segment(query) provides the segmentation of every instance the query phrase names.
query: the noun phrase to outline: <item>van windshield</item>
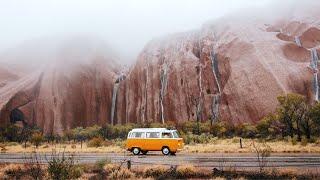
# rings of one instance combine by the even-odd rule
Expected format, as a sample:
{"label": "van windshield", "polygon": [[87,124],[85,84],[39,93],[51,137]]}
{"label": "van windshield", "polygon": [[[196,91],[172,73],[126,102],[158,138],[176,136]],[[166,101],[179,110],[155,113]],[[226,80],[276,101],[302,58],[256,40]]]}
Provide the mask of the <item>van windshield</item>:
{"label": "van windshield", "polygon": [[173,131],[173,137],[175,138],[179,138],[179,135],[177,131]]}

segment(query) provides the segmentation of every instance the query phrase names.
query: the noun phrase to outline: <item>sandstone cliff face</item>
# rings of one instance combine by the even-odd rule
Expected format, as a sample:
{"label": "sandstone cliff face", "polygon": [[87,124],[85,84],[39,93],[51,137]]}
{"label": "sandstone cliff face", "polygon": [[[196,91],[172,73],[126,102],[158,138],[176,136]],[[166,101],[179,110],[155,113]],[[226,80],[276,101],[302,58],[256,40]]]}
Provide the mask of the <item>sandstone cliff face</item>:
{"label": "sandstone cliff face", "polygon": [[178,34],[151,41],[145,48],[138,58],[137,62],[131,70],[125,83],[125,92],[120,93],[122,97],[127,97],[126,121],[141,122],[165,122],[169,121],[182,122],[190,120],[213,121],[220,119],[233,123],[248,122],[256,122],[269,113],[274,111],[277,105],[276,97],[285,93],[292,92],[306,95],[310,102],[318,100],[319,96],[317,57],[319,50],[319,24],[307,21],[296,21],[294,17],[289,19],[283,19],[265,23],[260,19],[246,20],[236,18],[210,23],[205,26],[199,31]]}
{"label": "sandstone cliff face", "polygon": [[[162,123],[173,121],[179,123],[192,120],[210,121],[222,120],[237,124],[243,122],[256,122],[269,113],[274,111],[277,105],[276,97],[284,93],[293,92],[305,95],[310,102],[319,100],[318,57],[320,50],[320,17],[312,14],[311,18],[300,15],[288,18],[274,19],[228,18],[206,24],[200,30],[172,35],[154,40],[148,43],[137,59],[136,63],[128,70],[124,70],[117,64],[117,60],[108,48],[98,43],[76,39],[52,46],[44,51],[38,49],[10,52],[5,58],[11,62],[20,61],[32,62],[30,66],[0,66],[0,121],[2,125],[7,124],[11,121],[22,120],[28,124],[35,124],[44,129],[44,132],[62,134],[65,130],[80,126],[89,126],[93,125],[158,122]],[[38,56],[33,54],[39,52]]]}
{"label": "sandstone cliff face", "polygon": [[[68,43],[55,53],[54,61],[43,59],[46,63],[39,66],[35,72],[30,72],[5,85],[0,89],[1,111],[0,118],[2,123],[9,123],[13,116],[18,116],[19,121],[19,115],[13,112],[22,112],[23,117],[21,117],[25,123],[36,125],[43,129],[47,133],[56,133],[61,134],[66,130],[71,128],[80,126],[105,125],[109,119],[112,88],[118,68],[115,62],[115,58],[96,49],[102,48],[86,41],[80,41],[81,48],[77,42]],[[95,50],[89,52],[90,47]],[[108,51],[108,49],[102,49],[101,50]]]}

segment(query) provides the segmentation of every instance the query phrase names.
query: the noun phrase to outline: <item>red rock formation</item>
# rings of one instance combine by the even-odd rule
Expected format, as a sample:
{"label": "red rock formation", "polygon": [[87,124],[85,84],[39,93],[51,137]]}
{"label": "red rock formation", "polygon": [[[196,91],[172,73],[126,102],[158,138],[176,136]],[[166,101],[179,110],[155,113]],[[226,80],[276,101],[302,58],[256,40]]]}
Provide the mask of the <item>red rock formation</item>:
{"label": "red rock formation", "polygon": [[[62,134],[65,130],[79,126],[103,125],[107,123],[112,124],[159,122],[175,121],[179,123],[191,120],[212,121],[219,119],[232,123],[249,122],[256,122],[269,113],[274,111],[277,105],[276,97],[284,93],[293,92],[302,94],[307,96],[310,102],[316,99],[315,95],[314,80],[318,67],[310,66],[311,58],[311,48],[318,48],[319,54],[319,23],[303,17],[275,20],[230,18],[206,24],[203,28],[197,31],[176,34],[151,41],[139,55],[136,62],[124,76],[120,75],[120,66],[116,64],[114,56],[108,52],[108,48],[96,43],[74,39],[66,43],[50,46],[51,50],[42,51],[38,57],[34,55],[39,49],[31,51],[23,49],[33,56],[27,56],[13,51],[14,59],[6,55],[4,59],[20,62],[22,57],[26,61],[32,60],[32,66],[28,67],[20,72],[16,66],[14,71],[12,67],[0,68],[0,121],[2,125],[10,122],[12,112],[22,112],[25,122],[29,124],[35,124],[44,129],[45,133],[55,133]],[[46,59],[45,63],[41,63],[42,59]]]}
{"label": "red rock formation", "polygon": [[[109,119],[113,83],[115,79],[115,74],[118,69],[113,56],[101,52],[106,51],[107,53],[110,49],[101,49],[100,53],[96,50],[103,47],[91,47],[95,44],[86,41],[82,41],[80,46],[76,41],[76,48],[71,44],[62,47],[55,55],[58,60],[50,61],[43,60],[47,62],[35,72],[30,73],[6,85],[0,89],[1,114],[0,119],[2,124],[9,123],[12,111],[16,109],[23,113],[25,123],[37,125],[47,133],[55,133],[62,134],[64,130],[79,126],[105,125]],[[84,52],[91,48],[95,50],[92,52]]]}
{"label": "red rock formation", "polygon": [[[277,105],[276,97],[284,93],[293,92],[306,95],[310,101],[314,100],[312,76],[313,72],[309,67],[311,57],[306,45],[306,38],[302,38],[302,48],[294,44],[294,35],[310,33],[310,24],[289,20],[281,23],[274,22],[287,38],[279,38],[279,34],[271,31],[277,29],[273,26],[263,24],[258,21],[248,21],[240,19],[229,19],[228,23],[224,21],[209,24],[199,31],[174,35],[164,38],[155,40],[149,43],[140,55],[137,62],[131,71],[126,82],[129,95],[128,117],[129,121],[138,122],[159,122],[173,121],[180,122],[198,119],[204,121],[208,120],[215,116],[213,109],[215,108],[214,99],[219,93],[218,84],[221,89],[221,97],[219,103],[219,118],[233,123],[246,122],[256,122],[269,113],[274,111]],[[162,80],[161,80],[164,67],[168,67],[166,92],[161,103]],[[218,67],[218,83],[215,79],[212,66],[212,54],[216,55]],[[316,42],[317,27],[312,27],[312,34],[308,41]],[[164,111],[162,120],[162,104]]]}

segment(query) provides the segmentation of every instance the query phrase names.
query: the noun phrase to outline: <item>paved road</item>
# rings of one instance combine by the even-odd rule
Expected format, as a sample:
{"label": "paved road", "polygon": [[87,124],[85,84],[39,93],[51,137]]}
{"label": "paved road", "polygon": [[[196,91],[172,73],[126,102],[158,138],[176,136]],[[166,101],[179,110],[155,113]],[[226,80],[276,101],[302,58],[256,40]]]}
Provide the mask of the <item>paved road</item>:
{"label": "paved road", "polygon": [[[122,162],[127,160],[131,160],[133,166],[144,165],[165,165],[169,166],[173,165],[192,164],[198,167],[206,167],[210,168],[217,167],[232,167],[253,168],[258,166],[258,161],[254,154],[215,154],[217,153],[209,154],[179,154],[179,153],[175,156],[164,156],[159,153],[151,153],[147,155],[142,156],[134,156],[129,153],[123,154],[108,153],[104,154],[100,153],[81,153],[79,154],[75,154],[75,161],[79,163],[95,163],[96,161],[108,158],[113,162]],[[272,167],[290,167],[313,168],[320,168],[320,154],[271,154],[273,155],[266,160],[268,161],[267,166]],[[0,153],[0,163],[23,163],[32,162],[34,159],[32,154],[12,153]],[[45,163],[54,156],[50,153],[46,154],[38,154],[37,156],[40,162]],[[66,154],[66,156],[71,156],[71,154]]]}

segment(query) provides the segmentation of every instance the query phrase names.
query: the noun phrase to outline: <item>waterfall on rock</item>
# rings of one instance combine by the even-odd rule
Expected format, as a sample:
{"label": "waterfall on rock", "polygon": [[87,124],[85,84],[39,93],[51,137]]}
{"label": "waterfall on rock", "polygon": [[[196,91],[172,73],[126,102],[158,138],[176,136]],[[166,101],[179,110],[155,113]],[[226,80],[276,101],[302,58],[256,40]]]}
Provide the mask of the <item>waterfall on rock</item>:
{"label": "waterfall on rock", "polygon": [[201,120],[202,104],[202,96],[203,92],[202,85],[202,66],[200,60],[199,62],[198,70],[199,72],[199,77],[198,81],[199,89],[199,97],[197,106],[196,115],[197,121],[200,121]]}
{"label": "waterfall on rock", "polygon": [[125,79],[125,75],[123,74],[119,75],[119,76],[115,82],[113,89],[112,101],[111,110],[111,125],[114,125],[114,118],[116,111],[115,113],[116,109],[116,105],[117,95],[120,83],[122,81]]}
{"label": "waterfall on rock", "polygon": [[164,125],[165,122],[164,117],[164,106],[163,102],[166,91],[168,79],[168,74],[167,76],[168,70],[168,66],[167,64],[163,64],[163,66],[161,70],[160,77],[160,115],[161,121]]}
{"label": "waterfall on rock", "polygon": [[217,93],[213,96],[212,101],[211,112],[212,110],[211,123],[212,123],[218,119],[219,115],[219,107],[221,95],[221,93],[220,80],[219,82],[220,76],[218,66],[218,62],[216,56],[216,55],[213,50],[211,53],[211,56],[212,70],[217,87],[218,91],[218,93]]}
{"label": "waterfall on rock", "polygon": [[300,47],[302,47],[302,42],[301,44],[300,37],[299,36],[295,36],[295,43]]}
{"label": "waterfall on rock", "polygon": [[149,75],[149,63],[147,59],[146,63],[145,74],[146,79],[145,84],[144,99],[143,108],[142,106],[141,113],[141,119],[143,123],[146,121],[147,115],[146,116],[147,111],[148,95],[147,91],[148,91]]}
{"label": "waterfall on rock", "polygon": [[310,65],[314,72],[313,77],[313,87],[315,95],[315,100],[318,101],[319,101],[319,90],[318,73],[318,62],[319,58],[317,52],[318,51],[314,48],[310,50],[311,54],[311,61]]}

